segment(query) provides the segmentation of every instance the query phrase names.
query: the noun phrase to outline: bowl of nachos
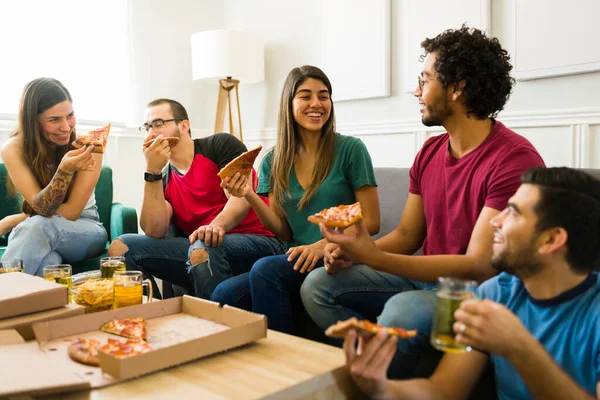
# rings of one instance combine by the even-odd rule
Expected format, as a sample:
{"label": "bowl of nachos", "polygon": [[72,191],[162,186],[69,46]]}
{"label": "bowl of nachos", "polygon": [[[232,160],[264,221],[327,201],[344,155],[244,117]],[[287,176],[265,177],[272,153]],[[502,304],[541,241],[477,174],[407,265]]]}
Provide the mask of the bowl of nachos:
{"label": "bowl of nachos", "polygon": [[112,308],[114,303],[114,284],[113,279],[95,278],[93,279],[89,279],[79,285],[73,287],[71,291],[71,297],[73,302],[86,308],[86,313],[89,313],[108,310]]}

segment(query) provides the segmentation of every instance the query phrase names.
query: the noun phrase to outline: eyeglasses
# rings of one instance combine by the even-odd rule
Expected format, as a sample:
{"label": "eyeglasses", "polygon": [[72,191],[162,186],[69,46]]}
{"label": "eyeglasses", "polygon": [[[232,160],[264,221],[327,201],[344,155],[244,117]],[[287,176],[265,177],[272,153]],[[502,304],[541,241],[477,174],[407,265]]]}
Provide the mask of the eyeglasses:
{"label": "eyeglasses", "polygon": [[166,120],[158,119],[154,121],[150,124],[144,124],[138,127],[139,131],[144,132],[148,132],[151,128],[155,130],[157,130],[161,128],[165,125],[165,123],[173,121],[180,121],[184,119],[175,118]]}
{"label": "eyeglasses", "polygon": [[418,76],[418,86],[420,91],[422,91],[425,83],[427,83],[420,77],[422,76]]}

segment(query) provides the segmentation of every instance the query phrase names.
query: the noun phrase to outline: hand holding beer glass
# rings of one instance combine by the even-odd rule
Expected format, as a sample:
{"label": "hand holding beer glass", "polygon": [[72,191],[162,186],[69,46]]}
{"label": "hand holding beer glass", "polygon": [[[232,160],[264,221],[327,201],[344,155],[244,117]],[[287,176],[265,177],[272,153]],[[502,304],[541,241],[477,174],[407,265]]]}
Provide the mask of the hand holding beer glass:
{"label": "hand holding beer glass", "polygon": [[460,343],[456,342],[453,326],[456,321],[454,317],[454,313],[460,306],[463,300],[475,298],[475,290],[477,286],[477,282],[470,280],[463,280],[456,278],[439,277],[438,280],[438,288],[436,306],[434,314],[433,327],[431,334],[431,342],[432,346],[441,351],[452,353],[461,353],[471,351],[471,347]]}
{"label": "hand holding beer glass", "polygon": [[144,280],[143,275],[141,271],[118,271],[113,274],[114,286],[114,308],[120,308],[135,305],[142,304],[143,300],[143,286],[147,284],[148,296],[148,302],[151,302],[153,297],[153,292],[151,283],[149,279]]}

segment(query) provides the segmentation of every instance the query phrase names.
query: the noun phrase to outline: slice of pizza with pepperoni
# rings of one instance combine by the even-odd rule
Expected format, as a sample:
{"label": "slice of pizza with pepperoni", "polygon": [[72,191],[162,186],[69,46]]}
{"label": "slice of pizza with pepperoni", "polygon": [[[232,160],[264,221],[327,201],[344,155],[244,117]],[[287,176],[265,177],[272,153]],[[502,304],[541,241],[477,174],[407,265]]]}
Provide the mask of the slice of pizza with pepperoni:
{"label": "slice of pizza with pepperoni", "polygon": [[308,221],[315,224],[323,223],[327,228],[339,228],[344,229],[358,222],[363,218],[361,206],[359,202],[349,205],[342,205],[326,209],[319,212],[308,217]]}
{"label": "slice of pizza with pepperoni", "polygon": [[111,125],[109,122],[106,126],[90,131],[86,134],[81,135],[74,140],[71,144],[73,147],[78,149],[84,146],[88,146],[93,145],[94,147],[92,151],[94,153],[103,153],[107,143],[107,139],[110,132]]}
{"label": "slice of pizza with pepperoni", "polygon": [[142,354],[153,350],[152,346],[143,340],[137,339],[130,339],[123,341],[117,339],[109,338],[103,346],[98,349],[118,358],[123,358]]}
{"label": "slice of pizza with pepperoni", "polygon": [[101,330],[105,332],[132,339],[146,339],[146,323],[144,319],[140,317],[137,318],[130,318],[116,319],[108,322],[101,326]]}

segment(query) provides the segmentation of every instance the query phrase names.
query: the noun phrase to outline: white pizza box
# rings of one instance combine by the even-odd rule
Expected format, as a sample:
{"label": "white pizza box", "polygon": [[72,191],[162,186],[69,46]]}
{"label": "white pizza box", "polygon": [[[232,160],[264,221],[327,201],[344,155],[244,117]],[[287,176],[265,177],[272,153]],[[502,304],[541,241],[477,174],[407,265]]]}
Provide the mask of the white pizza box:
{"label": "white pizza box", "polygon": [[85,314],[85,307],[72,303],[61,307],[43,311],[1,319],[0,320],[0,330],[14,329],[26,340],[31,340],[35,338],[33,330],[33,324],[35,323],[70,317]]}
{"label": "white pizza box", "polygon": [[62,307],[68,304],[68,298],[67,287],[56,283],[48,281],[40,277],[18,272],[0,274],[0,319],[31,313]]}
{"label": "white pizza box", "polygon": [[[267,331],[267,317],[227,306],[221,307],[216,303],[188,296],[184,296],[162,301],[34,324],[35,341],[25,344],[22,351],[5,351],[8,346],[0,346],[0,370],[4,364],[10,371],[10,379],[16,381],[8,385],[0,385],[0,396],[62,393],[77,390],[103,387],[146,374],[158,371],[206,356],[238,347],[266,337]],[[117,358],[100,352],[100,367],[87,366],[69,359],[67,348],[71,341],[77,338],[94,338],[105,344],[107,338],[127,339],[100,331],[101,325],[114,319],[142,317],[147,321],[147,341],[155,350],[127,358]],[[54,381],[37,367],[30,372],[25,365],[49,366],[56,376]],[[16,362],[24,358],[25,362]]]}

